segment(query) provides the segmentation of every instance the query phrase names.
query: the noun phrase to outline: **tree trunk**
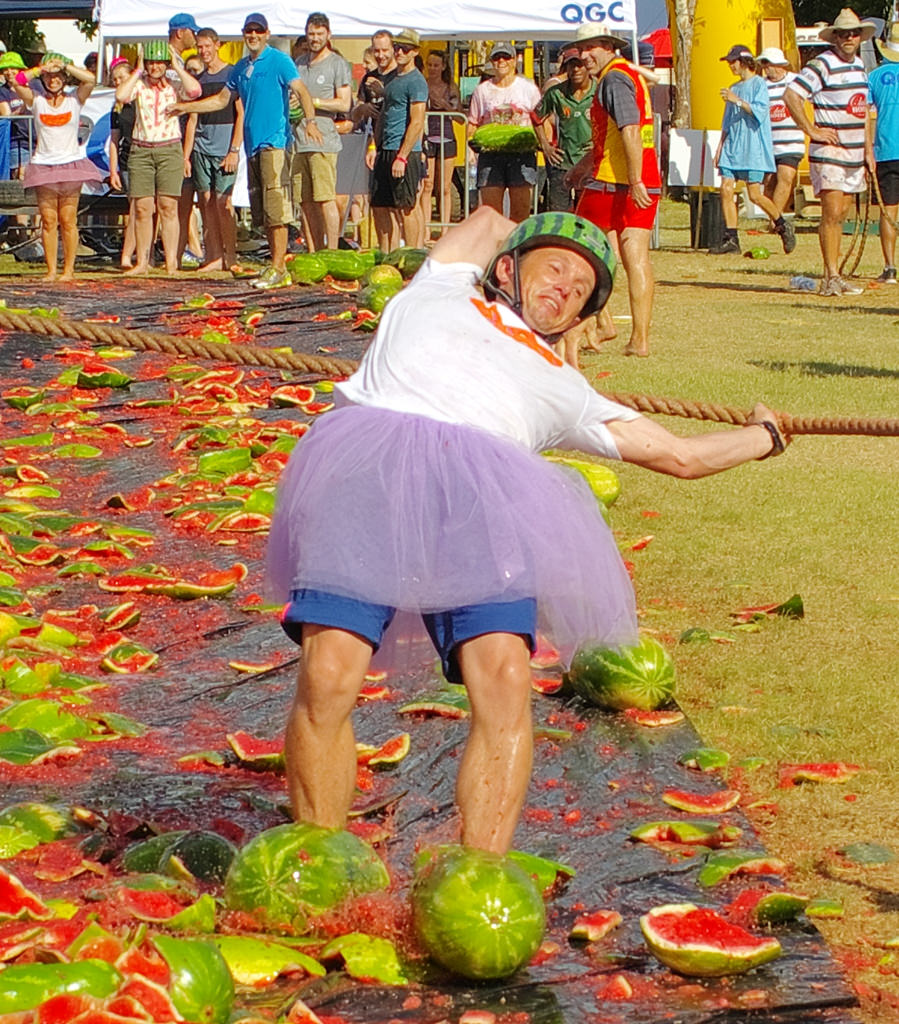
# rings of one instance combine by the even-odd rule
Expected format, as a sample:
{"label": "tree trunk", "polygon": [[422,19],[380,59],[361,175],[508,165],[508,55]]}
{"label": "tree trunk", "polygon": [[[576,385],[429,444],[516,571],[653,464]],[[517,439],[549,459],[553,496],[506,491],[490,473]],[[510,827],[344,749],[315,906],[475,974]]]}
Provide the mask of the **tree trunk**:
{"label": "tree trunk", "polygon": [[668,0],[669,18],[676,86],[675,101],[672,123],[675,128],[689,128],[691,120],[690,113],[690,95],[693,24],[696,0]]}

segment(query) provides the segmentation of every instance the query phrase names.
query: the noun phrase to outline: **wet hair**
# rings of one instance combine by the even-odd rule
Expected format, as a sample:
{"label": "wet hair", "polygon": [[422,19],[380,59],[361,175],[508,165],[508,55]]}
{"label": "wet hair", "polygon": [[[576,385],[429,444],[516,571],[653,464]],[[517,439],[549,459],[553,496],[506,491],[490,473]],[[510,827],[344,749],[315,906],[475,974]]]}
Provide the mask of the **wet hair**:
{"label": "wet hair", "polygon": [[220,38],[216,30],[210,27],[205,27],[198,30],[196,34],[196,38],[210,38],[214,43],[219,44]]}
{"label": "wet hair", "polygon": [[305,25],[307,32],[310,27],[323,27],[329,31],[330,31],[330,22],[327,15],[321,12],[313,12],[307,17]]}

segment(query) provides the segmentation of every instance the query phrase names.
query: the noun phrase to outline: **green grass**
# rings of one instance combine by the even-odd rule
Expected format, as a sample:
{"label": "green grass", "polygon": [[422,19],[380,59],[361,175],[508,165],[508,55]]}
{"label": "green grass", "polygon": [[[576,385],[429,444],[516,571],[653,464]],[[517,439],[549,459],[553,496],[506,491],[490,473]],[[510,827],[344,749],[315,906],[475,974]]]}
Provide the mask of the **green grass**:
{"label": "green grass", "polygon": [[[631,466],[620,467],[623,494],[612,510],[614,530],[623,546],[651,533],[655,539],[643,550],[631,553],[642,626],[668,642],[677,662],[680,703],[708,745],[725,747],[735,759],[759,755],[770,762],[748,781],[755,797],[779,807],[754,816],[768,847],[795,865],[793,885],[813,894],[837,895],[847,903],[847,918],[824,929],[837,944],[861,942],[875,959],[884,954],[873,943],[899,934],[899,898],[886,902],[875,895],[884,884],[896,891],[899,869],[846,869],[833,852],[850,841],[879,841],[899,849],[899,751],[896,740],[899,700],[899,438],[798,437],[783,456],[692,483],[674,480]],[[688,248],[687,208],[669,203],[663,213],[662,249],[653,255],[657,286],[650,359],[628,359],[620,355],[629,327],[623,274],[611,302],[621,334],[598,354],[582,353],[582,370],[605,390],[690,398],[749,408],[757,401],[794,413],[899,417],[899,288],[882,288],[837,300],[788,291],[790,275],[821,272],[815,225],[800,223],[799,245],[789,258],[780,253],[778,239],[749,237],[741,224],[741,246],[767,244],[773,256],[763,263],[734,256],[715,257]],[[682,631],[694,625],[726,631],[737,608],[788,599],[795,592],[805,600],[804,620],[766,619],[757,632],[737,632],[734,644],[676,644]],[[834,760],[858,763],[866,770],[845,785],[777,789],[777,763]],[[883,268],[877,237],[868,239],[859,274],[869,281]],[[868,982],[899,994],[895,968],[881,974],[873,967]],[[662,416],[664,426],[683,434],[716,427]],[[879,1020],[875,1005],[865,1003],[866,1020]]]}

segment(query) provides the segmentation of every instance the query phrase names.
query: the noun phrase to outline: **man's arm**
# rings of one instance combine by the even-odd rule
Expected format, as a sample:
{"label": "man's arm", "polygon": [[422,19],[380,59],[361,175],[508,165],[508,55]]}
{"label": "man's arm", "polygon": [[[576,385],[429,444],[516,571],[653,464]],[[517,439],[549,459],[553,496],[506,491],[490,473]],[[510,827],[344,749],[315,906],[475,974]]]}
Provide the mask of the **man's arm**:
{"label": "man's arm", "polygon": [[865,157],[868,168],[872,174],[876,174],[876,161],[874,153],[874,141],[876,133],[876,110],[869,95],[868,110],[865,125]]}
{"label": "man's arm", "polygon": [[331,98],[315,98],[313,101],[315,109],[335,113],[348,113],[352,105],[352,96],[350,84],[336,87],[335,96]]}
{"label": "man's arm", "polygon": [[805,103],[805,97],[791,85],[785,91],[783,95],[784,102],[793,119],[803,132],[812,140],[826,145],[839,145],[839,139],[837,131],[832,128],[817,127],[807,114]]}
{"label": "man's arm", "polygon": [[166,112],[173,114],[209,113],[225,109],[231,100],[232,91],[226,86],[219,92],[204,98],[190,101],[180,101],[171,105]]}
{"label": "man's arm", "polygon": [[222,168],[227,173],[233,173],[237,170],[239,159],[239,152],[243,137],[244,111],[243,103],[239,98],[235,98],[235,118],[229,150],[223,159]]}
{"label": "man's arm", "polygon": [[392,171],[393,177],[403,177],[408,160],[414,146],[422,138],[425,120],[426,102],[415,102],[410,105],[409,121],[400,146],[393,164]]}
{"label": "man's arm", "polygon": [[643,166],[643,149],[640,126],[636,124],[626,125],[620,129],[627,164],[628,184],[632,199],[638,208],[645,209],[652,205],[652,200],[647,189],[642,180]]}
{"label": "man's arm", "polygon": [[790,438],[781,434],[776,415],[759,402],[754,408],[748,424],[742,429],[721,431],[683,438],[645,417],[632,420],[615,420],[606,424],[615,441],[622,460],[658,472],[685,479],[695,479],[714,474],[775,453],[774,435],[762,423],[772,424],[785,445],[790,443]]}
{"label": "man's arm", "polygon": [[486,269],[504,241],[515,227],[516,223],[487,206],[480,206],[465,220],[450,229],[432,248],[430,258],[442,263],[453,263],[457,262],[472,263]]}
{"label": "man's arm", "polygon": [[315,144],[323,144],[323,138],[319,129],[315,122],[315,107],[309,90],[300,78],[295,78],[289,82],[289,89],[304,111],[304,130],[307,140]]}

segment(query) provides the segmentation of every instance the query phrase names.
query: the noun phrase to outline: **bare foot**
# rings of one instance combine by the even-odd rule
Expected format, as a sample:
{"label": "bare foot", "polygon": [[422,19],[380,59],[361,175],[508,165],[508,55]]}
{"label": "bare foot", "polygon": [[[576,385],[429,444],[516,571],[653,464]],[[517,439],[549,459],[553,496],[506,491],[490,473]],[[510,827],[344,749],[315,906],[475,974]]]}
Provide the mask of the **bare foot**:
{"label": "bare foot", "polygon": [[636,345],[631,341],[622,352],[626,356],[648,357],[650,355],[648,343],[641,345]]}
{"label": "bare foot", "polygon": [[46,275],[42,276],[40,280],[45,283],[53,283],[57,281],[58,277],[56,272],[48,272]]}
{"label": "bare foot", "polygon": [[131,261],[122,261],[120,264],[120,269],[125,270],[132,269],[133,265]]}
{"label": "bare foot", "polygon": [[203,265],[198,268],[198,273],[207,272],[220,271],[225,269],[222,258],[218,258]]}
{"label": "bare foot", "polygon": [[60,283],[70,283],[74,282],[75,278],[74,272],[64,272],[58,279]]}
{"label": "bare foot", "polygon": [[171,266],[166,265],[165,270],[165,274],[170,277],[177,277],[181,276],[181,269],[177,266]]}
{"label": "bare foot", "polygon": [[149,271],[148,265],[138,264],[123,273],[123,276],[131,277],[136,276],[147,276]]}

